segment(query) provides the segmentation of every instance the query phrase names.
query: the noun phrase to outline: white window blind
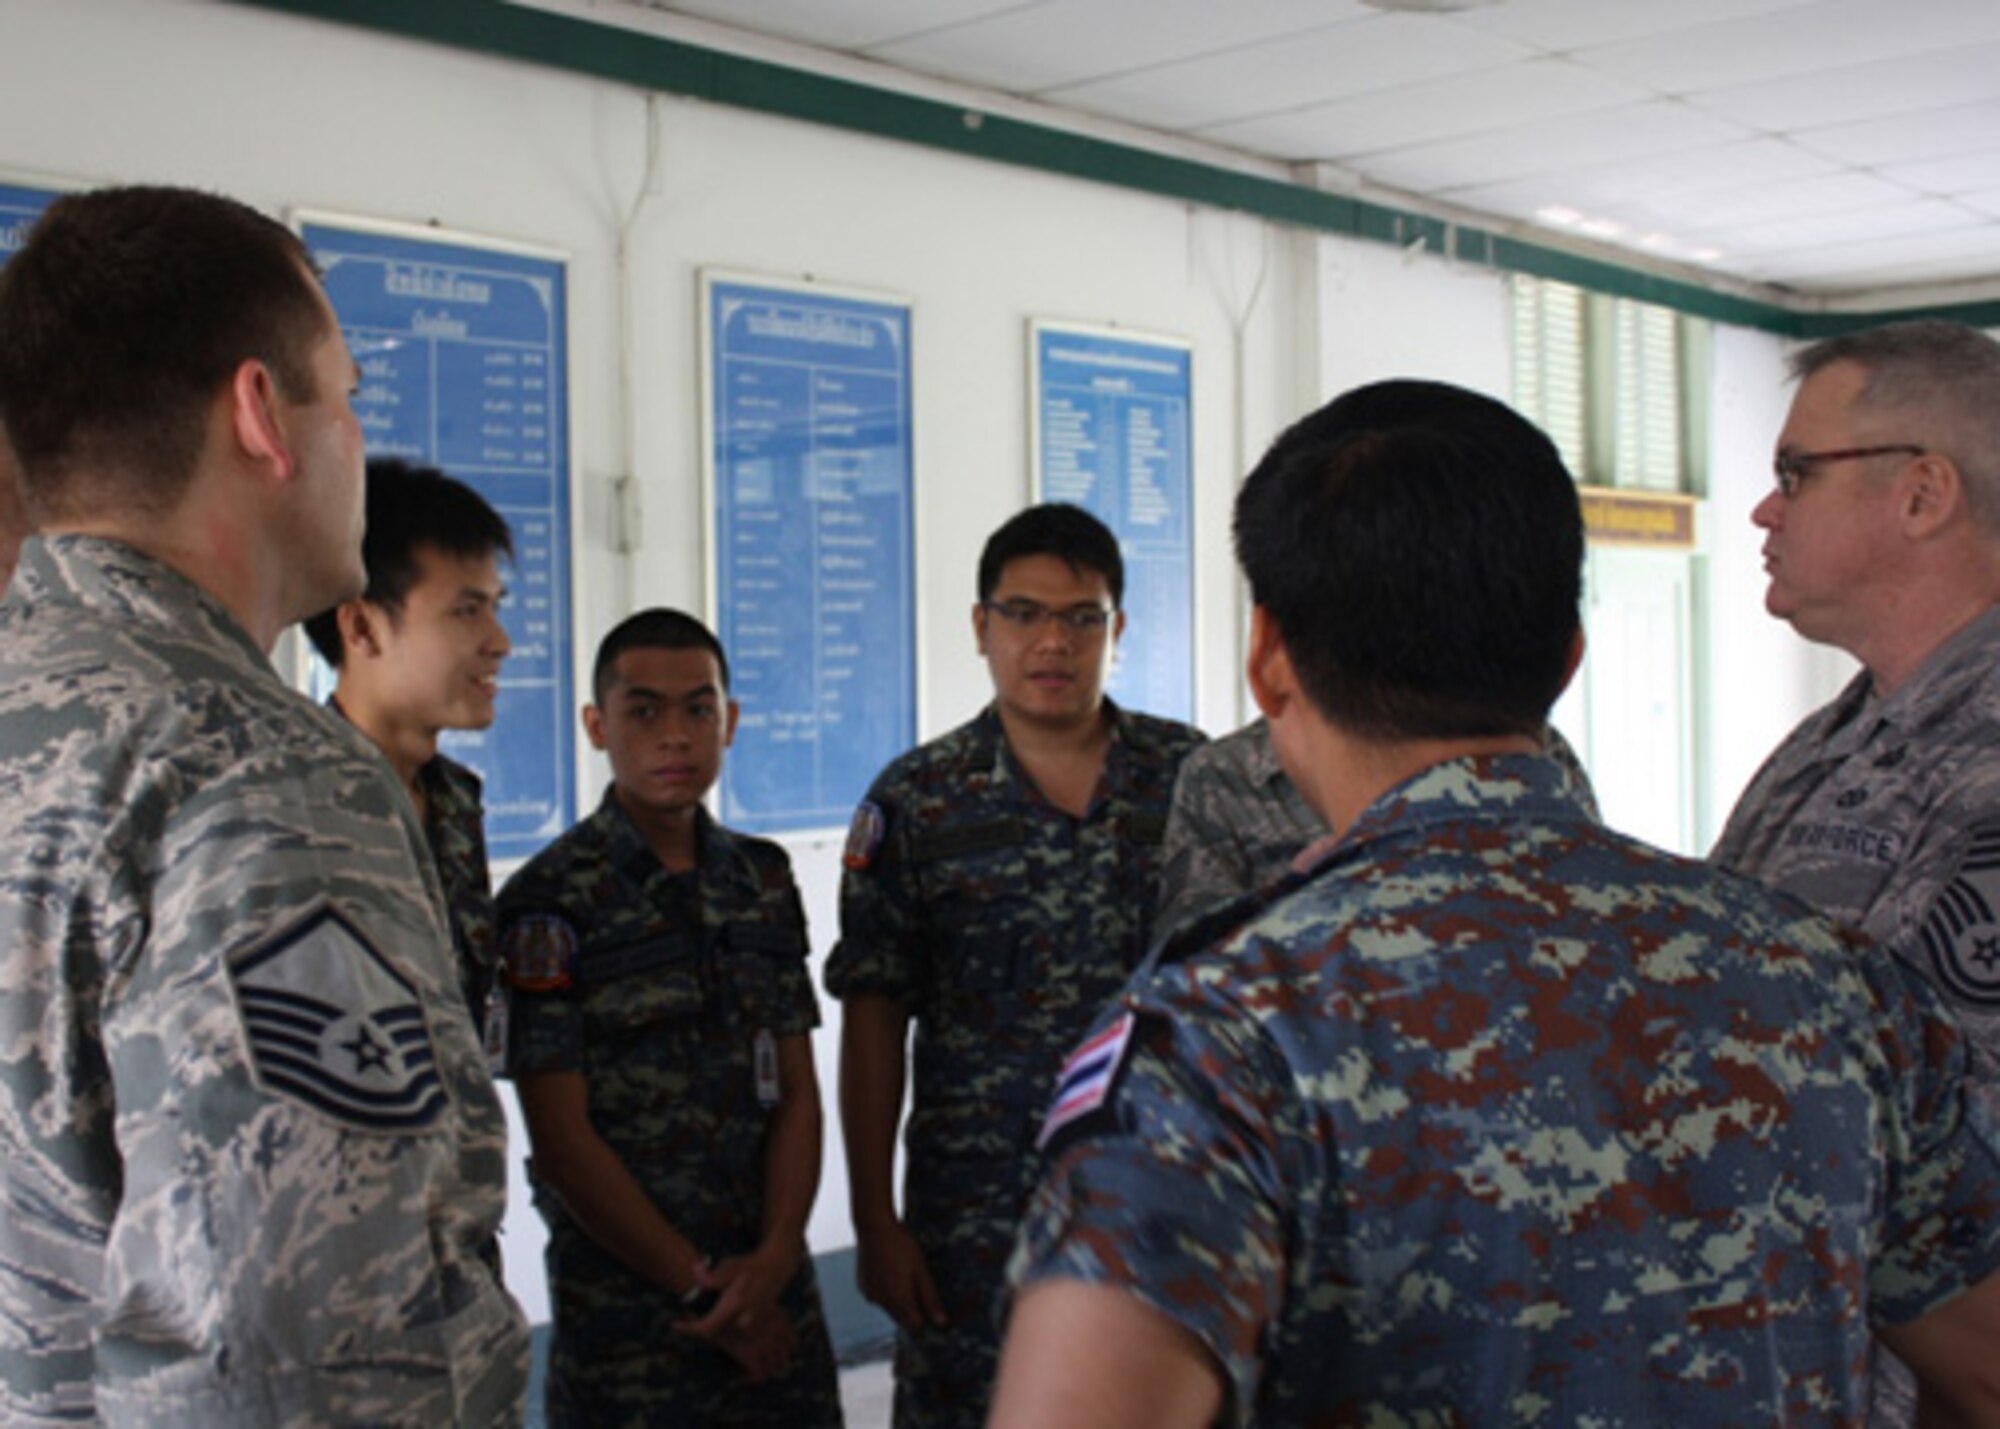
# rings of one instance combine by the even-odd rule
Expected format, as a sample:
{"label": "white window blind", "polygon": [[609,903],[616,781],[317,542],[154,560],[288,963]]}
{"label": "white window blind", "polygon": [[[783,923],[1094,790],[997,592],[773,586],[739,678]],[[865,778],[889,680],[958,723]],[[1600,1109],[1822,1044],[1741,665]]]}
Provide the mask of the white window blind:
{"label": "white window blind", "polygon": [[1615,354],[1613,484],[1619,487],[1671,492],[1685,489],[1681,448],[1680,320],[1667,309],[1620,299],[1612,303],[1612,338]]}
{"label": "white window blind", "polygon": [[1589,294],[1569,284],[1517,275],[1512,293],[1514,405],[1549,433],[1576,479],[1589,484],[1672,492],[1690,489],[1683,447],[1682,321],[1670,310],[1630,300]]}
{"label": "white window blind", "polygon": [[1566,465],[1579,480],[1587,480],[1587,395],[1585,378],[1584,293],[1573,286],[1525,276],[1513,279],[1514,398],[1516,407],[1553,439]]}

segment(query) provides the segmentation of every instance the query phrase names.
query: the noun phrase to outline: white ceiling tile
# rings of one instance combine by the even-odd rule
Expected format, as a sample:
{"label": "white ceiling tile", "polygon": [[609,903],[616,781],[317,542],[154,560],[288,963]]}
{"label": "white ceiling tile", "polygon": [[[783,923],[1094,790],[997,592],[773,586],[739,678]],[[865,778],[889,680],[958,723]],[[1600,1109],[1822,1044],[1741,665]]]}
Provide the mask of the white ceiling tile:
{"label": "white ceiling tile", "polygon": [[2000,277],[2000,0],[1516,0],[1451,16],[1385,15],[1347,0],[594,0],[606,13],[677,14],[870,58],[917,73],[1038,98],[1056,108],[1108,116],[1267,158],[1335,162],[1378,188],[1437,198],[1501,224],[1545,225],[1541,212],[1559,206],[1612,229],[1608,242],[1683,260],[1719,248],[1713,271],[1825,292]]}
{"label": "white ceiling tile", "polygon": [[1648,96],[1630,86],[1559,60],[1537,60],[1465,74],[1203,130],[1199,137],[1288,159],[1326,159],[1487,132],[1497,124],[1514,124],[1639,103]]}
{"label": "white ceiling tile", "polygon": [[2000,147],[1983,152],[1962,154],[1949,158],[1881,166],[1877,171],[1887,178],[1927,194],[1952,195],[1982,191],[2000,184]]}
{"label": "white ceiling tile", "polygon": [[1360,160],[1354,166],[1392,186],[1455,197],[1453,190],[1509,178],[1623,162],[1634,163],[1664,154],[1705,148],[1748,137],[1740,127],[1665,101],[1594,113],[1586,124],[1558,118],[1501,129],[1477,137],[1378,153]]}
{"label": "white ceiling tile", "polygon": [[1834,172],[1834,164],[1779,140],[1757,139],[1657,155],[1642,162],[1626,161],[1540,174],[1496,184],[1483,184],[1453,191],[1452,201],[1478,209],[1525,215],[1552,204],[1586,212],[1789,181]]}
{"label": "white ceiling tile", "polygon": [[1921,195],[1868,173],[1843,171],[1791,182],[1743,186],[1727,190],[1685,195],[1649,205],[1658,222],[1672,222],[1678,229],[1692,231],[1730,226],[1743,226],[1860,211],[1873,207],[1919,202]]}
{"label": "white ceiling tile", "polygon": [[1806,250],[1828,245],[1831,240],[1847,243],[1911,236],[1923,236],[1960,230],[1979,220],[1958,204],[1934,199],[1911,199],[1826,215],[1800,215],[1758,223],[1723,225],[1675,233],[1690,243],[1744,253]]}
{"label": "white ceiling tile", "polygon": [[1458,15],[1455,21],[1555,52],[1569,52],[1584,47],[1623,41],[1740,18],[1809,7],[1821,0],[1674,0],[1668,4],[1655,0],[1510,0],[1503,4]]}
{"label": "white ceiling tile", "polygon": [[1821,0],[1817,3],[1578,51],[1580,61],[1669,94],[1684,95],[1868,63],[1886,58],[1948,52],[1976,40],[2000,40],[2000,6],[1986,0]]}
{"label": "white ceiling tile", "polygon": [[824,0],[636,0],[645,9],[686,14],[744,30],[842,50],[851,50],[1021,7],[1023,0],[836,0],[836,4]]}
{"label": "white ceiling tile", "polygon": [[[1884,60],[1704,93],[1694,101],[1703,109],[1774,133],[1802,133],[1829,126],[1912,114],[1935,108],[2000,99],[2000,43],[1978,42],[1935,53]],[[2000,4],[1994,4],[1993,13],[2000,16]]]}
{"label": "white ceiling tile", "polygon": [[1523,47],[1427,16],[1371,14],[1369,18],[1047,93],[1044,98],[1094,112],[1183,132],[1530,58]]}
{"label": "white ceiling tile", "polygon": [[1904,113],[1879,115],[1863,122],[1792,130],[1791,137],[1796,143],[1839,160],[1860,165],[1883,165],[2000,149],[2000,99],[1945,107],[1931,107],[1927,95],[1925,108]]}
{"label": "white ceiling tile", "polygon": [[[1803,248],[1780,254],[1745,256],[1738,270],[1765,280],[1798,281],[1821,280],[1900,266],[1970,264],[1966,277],[2000,276],[2000,223],[1969,222],[1967,226],[1944,232]],[[1725,255],[1724,265],[1733,260]]]}
{"label": "white ceiling tile", "polygon": [[1374,14],[1356,0],[1234,0],[1224,7],[1213,0],[1046,0],[871,48],[871,57],[893,64],[1023,94],[1129,73],[1204,55],[1241,49],[1275,38],[1368,18]]}

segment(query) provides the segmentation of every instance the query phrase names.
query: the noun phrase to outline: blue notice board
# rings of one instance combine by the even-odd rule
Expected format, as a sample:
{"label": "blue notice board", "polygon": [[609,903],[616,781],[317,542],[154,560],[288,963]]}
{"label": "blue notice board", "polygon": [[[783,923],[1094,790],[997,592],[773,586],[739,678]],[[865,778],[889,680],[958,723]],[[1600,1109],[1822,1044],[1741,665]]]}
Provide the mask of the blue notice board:
{"label": "blue notice board", "polygon": [[0,183],[0,267],[25,245],[29,231],[43,210],[59,196],[56,192],[10,184]]}
{"label": "blue notice board", "polygon": [[880,768],[915,742],[914,630],[909,312],[907,305],[846,296],[818,288],[756,284],[706,277],[704,301],[717,629],[731,659],[733,692],[743,711],[721,783],[723,822],[764,833],[844,826]]}
{"label": "blue notice board", "polygon": [[363,377],[354,403],[371,453],[435,466],[477,489],[508,521],[516,550],[503,617],[513,648],[502,669],[495,724],[487,731],[449,731],[440,742],[446,753],[476,770],[484,782],[485,826],[490,856],[497,862],[532,856],[573,821],[575,757],[570,566],[570,486],[565,265],[559,260],[469,243],[309,223],[302,226]]}
{"label": "blue notice board", "polygon": [[1032,327],[1036,484],[1040,500],[1072,502],[1096,514],[1118,537],[1125,565],[1127,625],[1107,691],[1126,708],[1192,721],[1194,708],[1192,632],[1193,572],[1191,517],[1191,354],[1186,344],[1037,322]]}

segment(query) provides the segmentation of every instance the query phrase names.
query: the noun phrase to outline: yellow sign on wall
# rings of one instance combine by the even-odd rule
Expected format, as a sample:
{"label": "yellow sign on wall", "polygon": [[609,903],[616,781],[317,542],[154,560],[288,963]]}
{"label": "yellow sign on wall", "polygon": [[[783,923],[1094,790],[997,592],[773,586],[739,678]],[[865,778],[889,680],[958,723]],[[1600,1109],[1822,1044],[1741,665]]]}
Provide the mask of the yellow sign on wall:
{"label": "yellow sign on wall", "polygon": [[1695,545],[1694,500],[1689,496],[1585,486],[1578,488],[1587,537],[1593,542],[1663,549],[1692,550]]}

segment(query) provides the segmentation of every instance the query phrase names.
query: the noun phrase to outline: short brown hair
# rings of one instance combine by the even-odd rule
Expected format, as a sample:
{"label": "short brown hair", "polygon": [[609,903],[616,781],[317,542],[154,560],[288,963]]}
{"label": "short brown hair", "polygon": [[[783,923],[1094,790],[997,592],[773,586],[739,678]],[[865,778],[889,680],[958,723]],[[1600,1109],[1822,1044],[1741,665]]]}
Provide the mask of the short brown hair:
{"label": "short brown hair", "polygon": [[31,513],[41,518],[77,515],[109,499],[154,512],[170,509],[183,494],[199,460],[209,403],[243,360],[268,364],[285,396],[299,402],[315,398],[310,353],[328,329],[310,254],[290,230],[235,200],[185,189],[131,186],[65,196],[49,206],[0,279],[0,420],[13,447]]}

